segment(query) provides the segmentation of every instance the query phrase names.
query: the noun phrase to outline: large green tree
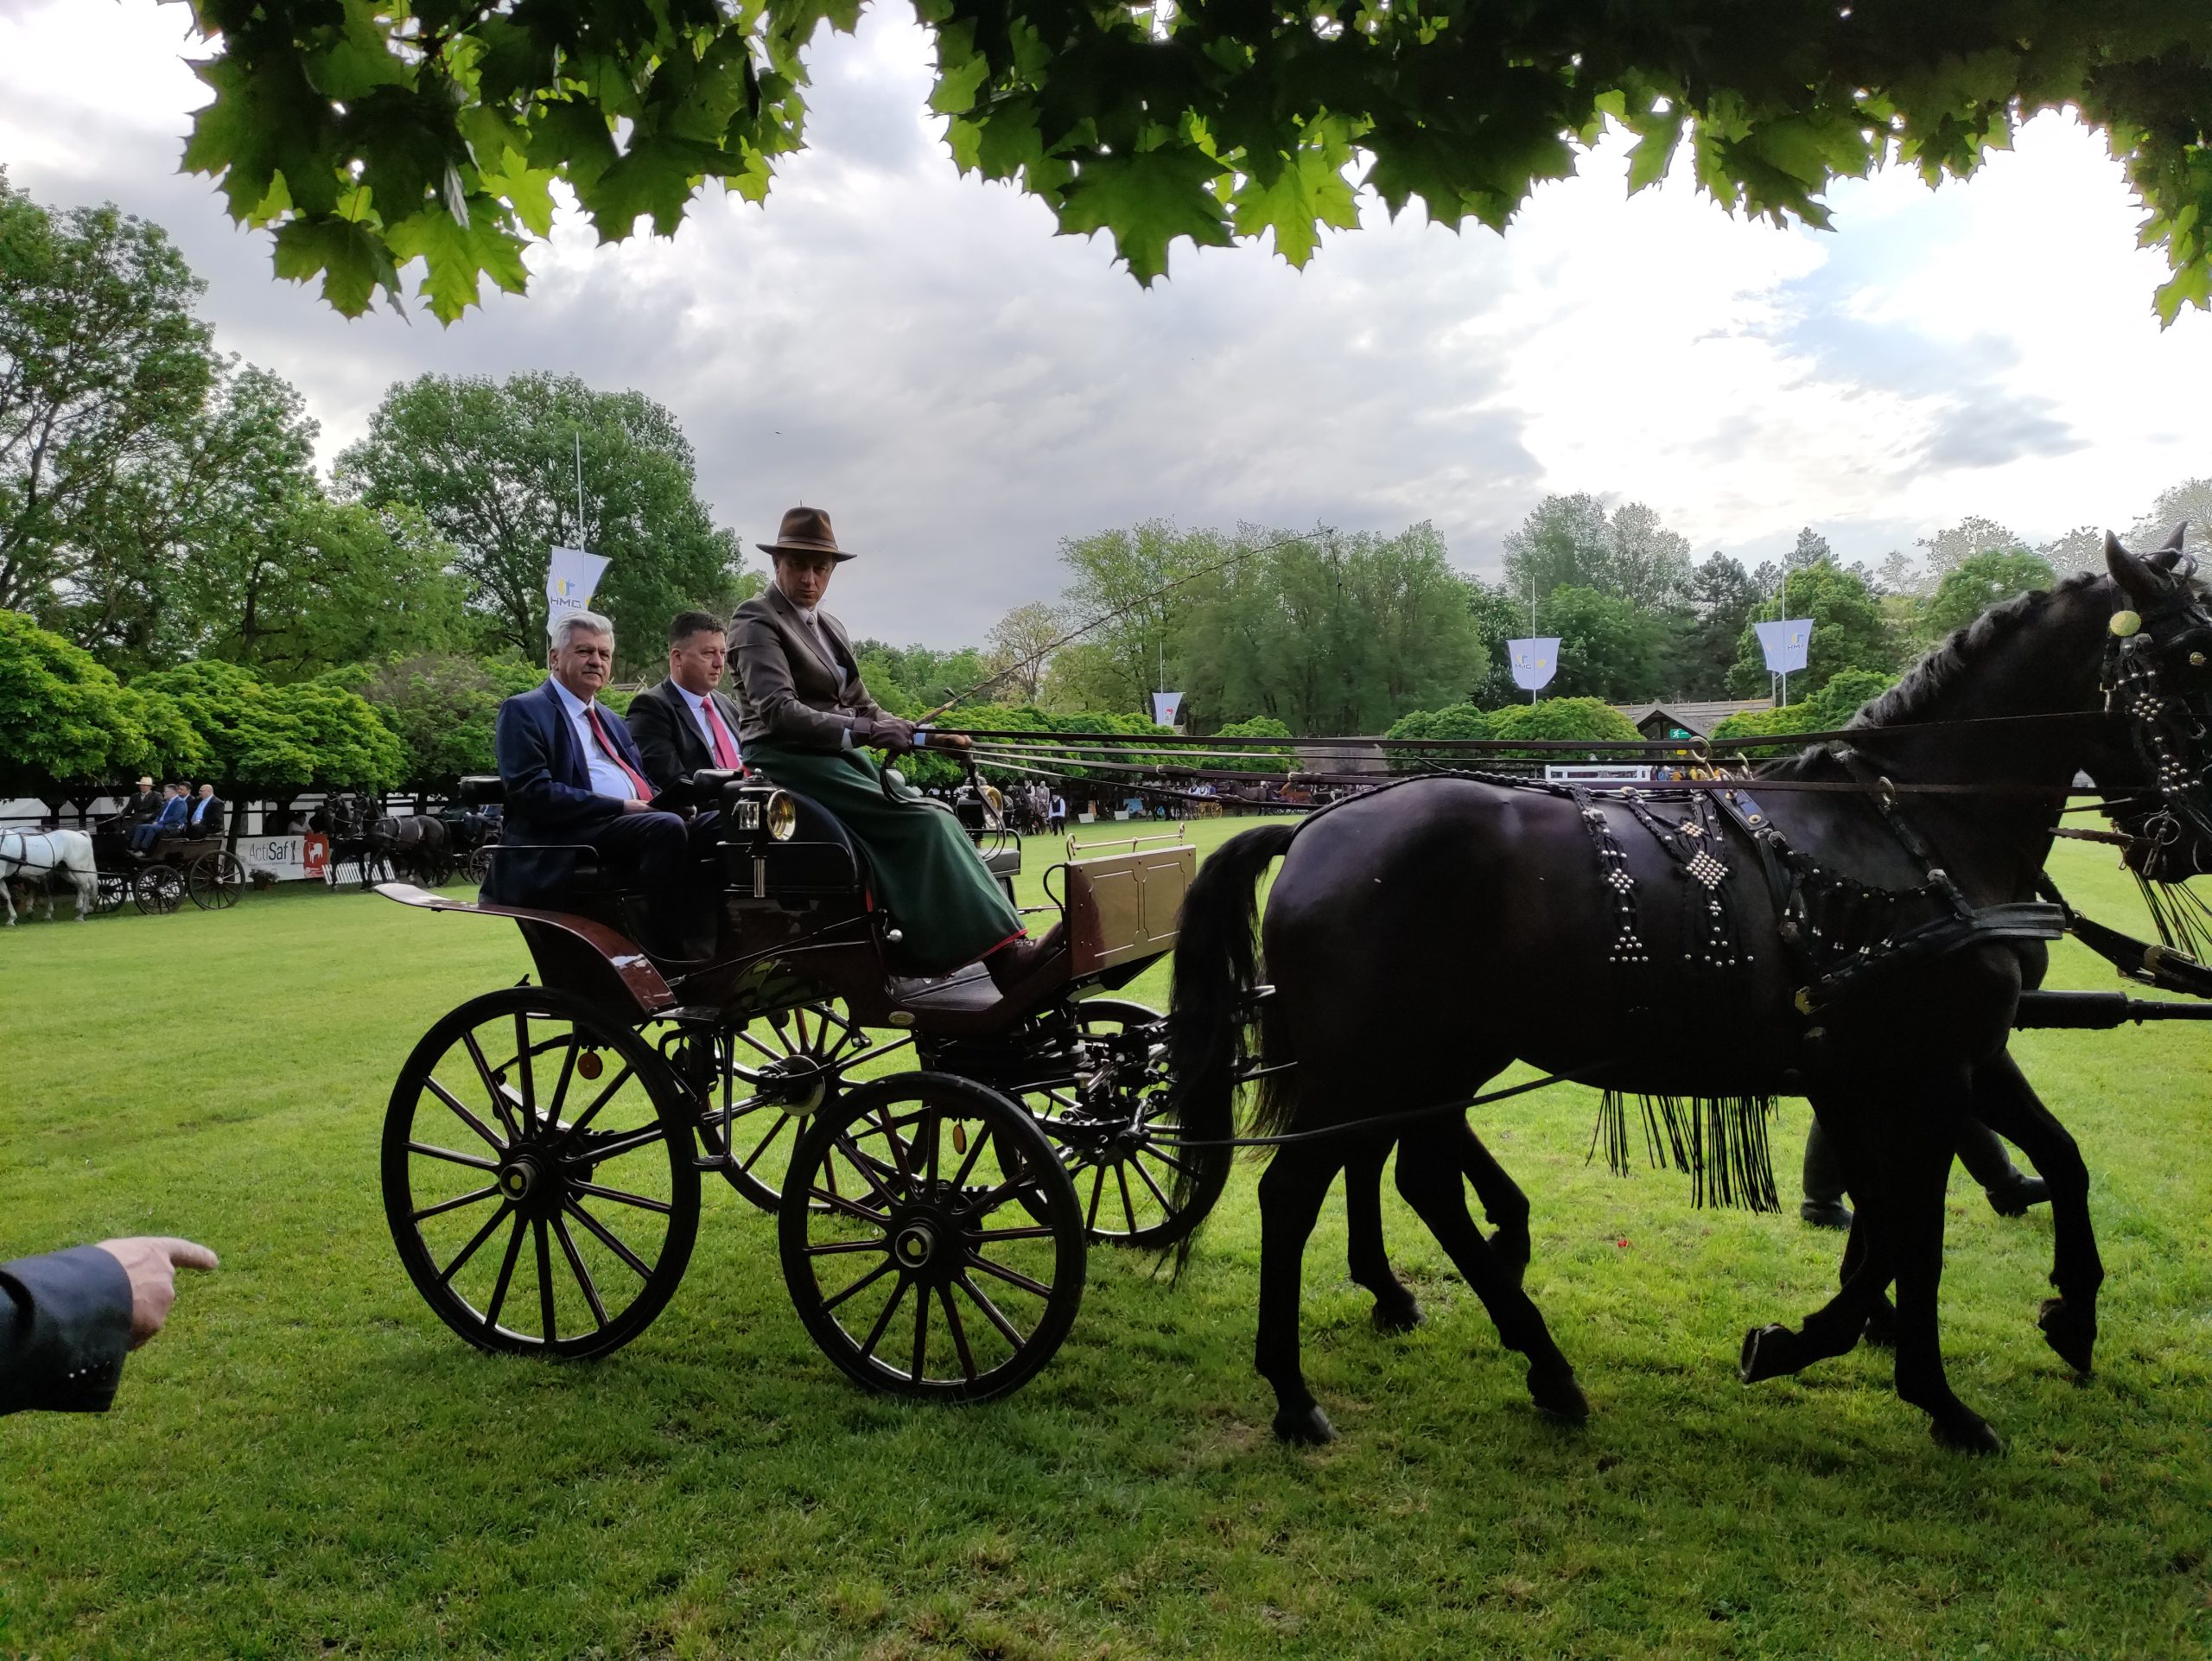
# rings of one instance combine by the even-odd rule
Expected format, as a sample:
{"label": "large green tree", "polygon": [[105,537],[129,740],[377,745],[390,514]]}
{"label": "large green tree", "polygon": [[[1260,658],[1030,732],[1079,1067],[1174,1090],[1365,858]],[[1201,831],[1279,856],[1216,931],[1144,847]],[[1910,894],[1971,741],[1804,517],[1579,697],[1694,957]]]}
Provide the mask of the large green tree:
{"label": "large green tree", "polygon": [[142,676],[133,690],[162,694],[175,700],[209,753],[208,768],[228,791],[239,785],[278,789],[309,786],[387,789],[401,782],[405,757],[401,743],[359,695],[334,684],[312,682],[270,687],[238,665],[205,659]]}
{"label": "large green tree", "polygon": [[1063,539],[1059,555],[1070,575],[1063,601],[1072,627],[1089,623],[1077,648],[1064,649],[1048,681],[1056,703],[1148,714],[1147,693],[1154,690],[1185,690],[1180,638],[1194,605],[1212,591],[1217,568],[1248,563],[1270,538],[1249,526],[1230,536],[1212,530],[1183,531],[1171,521],[1155,519],[1130,527]]}
{"label": "large green tree", "polygon": [[1919,615],[1921,639],[1932,642],[1967,626],[1991,607],[2033,589],[2048,588],[2055,579],[2051,567],[2039,556],[2018,550],[1982,551],[1968,557],[1945,575]]}
{"label": "large green tree", "polygon": [[494,729],[499,706],[505,698],[539,685],[544,676],[539,669],[514,661],[483,660],[451,653],[429,653],[329,671],[322,678],[328,684],[360,695],[398,740],[404,753],[400,775],[405,784],[448,792],[461,775],[495,772]]}
{"label": "large green tree", "polygon": [[1538,633],[1560,639],[1555,676],[1544,692],[1553,701],[1592,697],[1610,704],[1660,696],[1667,633],[1659,617],[1621,598],[1580,587],[1563,586],[1554,589],[1539,605]]}
{"label": "large green tree", "polygon": [[54,786],[116,781],[143,769],[166,777],[204,763],[208,754],[181,707],[157,690],[127,687],[88,653],[16,611],[0,609],[0,792],[44,794]]}
{"label": "large green tree", "polygon": [[[2103,132],[2147,210],[2141,239],[2165,250],[2174,274],[2156,297],[2161,317],[2212,302],[2212,46],[2200,0],[1963,0],[1942,8],[1809,0],[1675,0],[1664,6],[1580,0],[1506,6],[1459,0],[1313,0],[1313,3],[1090,4],[1062,0],[918,0],[938,58],[931,101],[958,166],[1041,197],[1067,234],[1105,231],[1140,281],[1164,271],[1173,241],[1217,245],[1266,235],[1293,265],[1311,257],[1322,228],[1354,226],[1360,186],[1396,213],[1415,201],[1437,223],[1503,227],[1540,182],[1568,175],[1611,120],[1634,134],[1630,188],[1651,186],[1683,155],[1693,181],[1732,212],[1826,226],[1825,188],[1895,161],[1935,181],[1968,174],[2037,111],[2072,107]],[[779,159],[803,145],[806,53],[823,21],[850,32],[860,0],[623,0],[507,6],[435,0],[196,0],[193,17],[214,49],[197,70],[214,96],[196,118],[185,165],[218,178],[233,217],[272,231],[279,276],[322,278],[325,297],[352,315],[420,258],[427,303],[448,320],[478,299],[481,278],[520,291],[526,242],[550,232],[556,182],[570,191],[604,240],[674,229],[706,180],[760,202]]]}
{"label": "large green tree", "polygon": [[1726,698],[1729,672],[1736,661],[1740,637],[1760,599],[1757,587],[1740,563],[1717,551],[1696,566],[1685,599],[1691,627],[1669,632],[1661,696],[1675,695],[1693,698]]}
{"label": "large green tree", "polygon": [[1525,602],[1532,592],[1540,603],[1555,587],[1570,586],[1596,590],[1649,611],[1678,606],[1694,577],[1686,539],[1665,528],[1649,507],[1632,502],[1611,513],[1595,496],[1579,493],[1546,498],[1504,541],[1503,589]]}
{"label": "large green tree", "polygon": [[168,455],[197,422],[219,371],[207,327],[192,312],[201,286],[160,228],[107,207],[49,213],[0,175],[0,605],[51,618],[60,591],[81,587],[113,549],[114,500],[149,473],[162,473]]}
{"label": "large green tree", "polygon": [[1425,522],[1391,538],[1335,534],[1282,541],[1217,575],[1189,609],[1179,635],[1186,705],[1195,723],[1210,728],[1224,720],[1272,716],[1302,735],[1378,732],[1409,710],[1435,707],[1488,677],[1488,653],[1470,608],[1465,580],[1450,568],[1440,537]]}
{"label": "large green tree", "polygon": [[[695,455],[672,413],[640,392],[601,392],[574,377],[531,372],[503,380],[429,374],[392,386],[372,417],[366,436],[338,457],[340,489],[372,507],[411,504],[457,551],[456,566],[498,641],[533,659],[543,655],[546,608],[543,593],[549,550],[555,545],[584,549],[612,559],[593,603],[616,620],[620,669],[632,673],[661,659],[667,622],[677,610],[697,607],[727,615],[742,592],[741,550],[734,532],[716,526],[696,493]],[[577,488],[578,445],[583,480],[581,519]]]}

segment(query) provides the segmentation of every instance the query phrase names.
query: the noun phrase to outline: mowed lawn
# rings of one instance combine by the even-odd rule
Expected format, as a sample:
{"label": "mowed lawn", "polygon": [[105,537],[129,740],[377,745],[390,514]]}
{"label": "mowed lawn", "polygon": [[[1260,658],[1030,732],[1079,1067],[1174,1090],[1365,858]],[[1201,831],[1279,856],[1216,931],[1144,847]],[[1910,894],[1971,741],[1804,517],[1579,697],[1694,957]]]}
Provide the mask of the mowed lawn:
{"label": "mowed lawn", "polygon": [[[2187,1025],[2018,1038],[2018,1053],[2088,1152],[2108,1279],[2097,1377],[2077,1384],[2031,1326],[2050,1256],[2048,1212],[2000,1221],[1961,1173],[1953,1181],[1943,1334],[1955,1384],[2009,1440],[2007,1455],[1976,1461],[1942,1451],[1890,1389],[1886,1357],[1865,1349],[1797,1380],[1740,1386],[1733,1361],[1746,1326],[1800,1316],[1827,1296],[1841,1240],[1783,1218],[1694,1211],[1681,1176],[1611,1177],[1586,1163],[1593,1098],[1564,1088],[1489,1110],[1477,1122],[1533,1198],[1536,1252],[1528,1282],[1594,1403],[1583,1429],[1539,1420],[1486,1318],[1393,1193],[1388,1231],[1431,1319],[1411,1336],[1379,1337],[1344,1271],[1341,1207],[1332,1202],[1306,1264],[1306,1357],[1342,1440],[1318,1452],[1273,1445],[1268,1392],[1249,1369],[1258,1254],[1254,1166],[1243,1165],[1179,1285],[1138,1257],[1098,1251],[1076,1332],[1047,1372],[1011,1400],[977,1410],[919,1408],[863,1396],[814,1352],[788,1306],[769,1219],[710,1179],[699,1248],[677,1301],[630,1348],[594,1364],[553,1366],[476,1353],[428,1314],[396,1261],[376,1191],[379,1117],[403,1057],[439,1014],[528,970],[505,925],[408,912],[372,896],[252,895],[233,913],[24,926],[0,938],[0,1257],[127,1232],[183,1232],[223,1253],[220,1273],[189,1281],[167,1333],[132,1359],[114,1413],[0,1421],[0,1656],[195,1657],[2200,1656],[2212,1651],[2212,1034]],[[2075,901],[2125,926],[2139,913],[2106,852],[2062,848],[2056,867]],[[1776,1143],[1789,1196],[1808,1113],[1789,1102]],[[2069,944],[2052,983],[2109,988],[2111,975]],[[1452,1041],[1449,1032],[1376,1033],[1377,1047]],[[1054,844],[1029,846],[1032,896]]]}

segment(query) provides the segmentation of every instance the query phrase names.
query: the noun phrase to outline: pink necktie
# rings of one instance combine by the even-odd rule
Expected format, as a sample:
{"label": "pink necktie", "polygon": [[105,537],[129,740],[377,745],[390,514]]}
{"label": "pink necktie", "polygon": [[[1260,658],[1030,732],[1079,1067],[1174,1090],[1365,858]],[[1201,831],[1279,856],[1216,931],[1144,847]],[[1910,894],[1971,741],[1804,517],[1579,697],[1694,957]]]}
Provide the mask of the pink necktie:
{"label": "pink necktie", "polygon": [[712,735],[714,750],[718,767],[722,769],[734,771],[740,767],[739,754],[709,696],[702,702]]}
{"label": "pink necktie", "polygon": [[586,705],[586,713],[593,731],[606,755],[620,767],[634,786],[636,799],[650,801],[655,793],[652,786],[623,757],[613,744],[601,722],[599,707],[594,703]]}

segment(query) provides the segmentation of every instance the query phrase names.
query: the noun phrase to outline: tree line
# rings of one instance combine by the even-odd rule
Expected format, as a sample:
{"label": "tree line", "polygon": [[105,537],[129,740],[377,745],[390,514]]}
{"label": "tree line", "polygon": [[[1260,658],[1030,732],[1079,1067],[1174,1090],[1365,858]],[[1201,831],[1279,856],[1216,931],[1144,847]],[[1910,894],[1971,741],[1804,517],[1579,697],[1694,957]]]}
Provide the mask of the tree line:
{"label": "tree line", "polygon": [[[326,480],[313,464],[318,427],[281,377],[218,352],[196,306],[202,287],[160,227],[108,207],[48,209],[0,174],[0,787],[37,792],[74,780],[207,773],[230,785],[442,786],[488,766],[498,701],[541,678],[547,547],[586,546],[613,559],[595,603],[624,620],[617,674],[634,682],[658,675],[660,620],[693,607],[725,615],[763,581],[698,497],[696,458],[673,414],[641,393],[601,391],[570,376],[424,377],[393,385]],[[913,716],[975,688],[970,724],[1146,733],[1154,690],[1179,690],[1188,729],[1262,735],[1375,734],[1427,715],[1428,736],[1475,735],[1472,717],[1518,706],[1504,642],[1529,633],[1562,639],[1552,715],[1649,698],[1756,697],[1770,686],[1751,624],[1783,610],[1815,620],[1808,667],[1791,685],[1807,706],[1842,675],[1886,677],[1989,604],[2095,559],[2101,530],[2084,526],[2037,548],[1989,519],[1969,519],[1876,563],[1843,563],[1809,527],[1786,557],[1751,569],[1716,552],[1702,560],[1647,506],[1579,493],[1547,498],[1507,538],[1497,581],[1469,576],[1426,521],[1395,533],[1186,529],[1158,519],[1065,540],[1063,593],[1009,609],[980,644],[951,649],[856,641],[863,678],[887,708]],[[2144,524],[2212,520],[2212,480],[2165,491]]]}

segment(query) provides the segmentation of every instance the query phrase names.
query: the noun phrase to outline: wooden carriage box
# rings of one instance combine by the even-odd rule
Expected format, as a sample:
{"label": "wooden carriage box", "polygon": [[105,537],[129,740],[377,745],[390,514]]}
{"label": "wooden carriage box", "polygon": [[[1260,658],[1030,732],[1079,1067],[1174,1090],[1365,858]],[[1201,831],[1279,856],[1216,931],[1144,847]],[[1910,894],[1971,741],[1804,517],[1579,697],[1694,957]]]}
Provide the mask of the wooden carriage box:
{"label": "wooden carriage box", "polygon": [[1170,837],[1134,838],[1125,850],[1071,860],[1065,864],[1066,914],[1073,977],[1083,977],[1128,963],[1151,959],[1173,948],[1179,908],[1196,869],[1197,850],[1179,835]]}

